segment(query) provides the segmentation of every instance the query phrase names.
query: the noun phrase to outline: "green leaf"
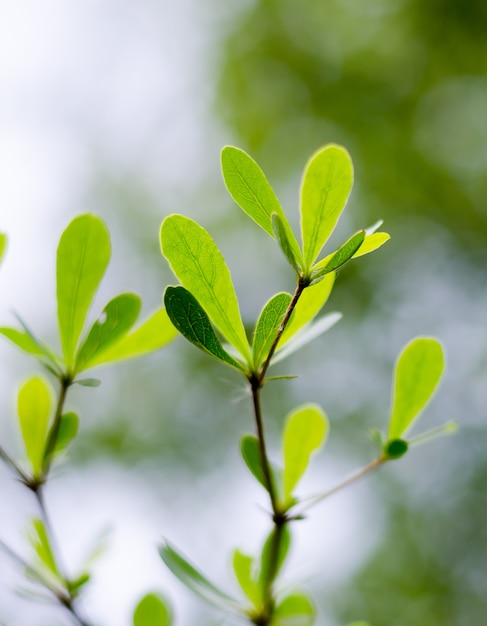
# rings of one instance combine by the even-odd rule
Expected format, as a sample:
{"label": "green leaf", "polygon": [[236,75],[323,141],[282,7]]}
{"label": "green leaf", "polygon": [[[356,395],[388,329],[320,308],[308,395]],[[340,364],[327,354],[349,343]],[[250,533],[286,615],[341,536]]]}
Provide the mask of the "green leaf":
{"label": "green leaf", "polygon": [[353,184],[353,168],[351,158],[345,149],[336,145],[327,145],[312,156],[305,169],[301,192],[301,225],[305,266],[309,270],[333,231],[345,206]]}
{"label": "green leaf", "polygon": [[49,347],[36,337],[21,318],[15,314],[19,322],[23,328],[23,331],[8,327],[0,327],[0,334],[3,335],[19,348],[25,352],[35,357],[44,365],[49,362],[53,367],[57,376],[60,374],[60,366],[62,362],[61,358],[49,349]]}
{"label": "green leaf", "polygon": [[303,263],[302,254],[294,235],[287,221],[283,221],[282,217],[276,213],[272,213],[272,226],[275,237],[281,249],[291,265],[299,275],[301,271]]}
{"label": "green leaf", "polygon": [[238,550],[235,550],[233,556],[233,568],[238,582],[242,590],[245,595],[256,608],[262,600],[262,595],[259,586],[254,577],[254,559],[250,556],[244,554]]}
{"label": "green leaf", "polygon": [[[242,437],[241,444],[241,454],[249,470],[263,487],[267,490],[267,483],[262,465],[258,440],[254,435],[246,435]],[[278,469],[270,463],[270,468],[274,485],[278,487]]]}
{"label": "green leaf", "polygon": [[271,622],[272,626],[313,626],[316,614],[314,606],[310,598],[306,595],[302,593],[293,593],[284,598],[277,606],[274,612],[274,618]]}
{"label": "green leaf", "polygon": [[278,216],[293,252],[298,252],[297,258],[300,258],[299,246],[290,228],[285,215],[275,193],[258,164],[246,153],[241,149],[231,146],[227,146],[222,149],[221,157],[222,171],[226,187],[235,202],[265,231],[274,238],[272,219],[273,213]]}
{"label": "green leaf", "polygon": [[368,254],[376,250],[386,243],[390,238],[390,234],[383,232],[377,232],[379,233],[366,234],[365,238],[361,246],[353,256],[353,258],[357,258],[364,255]]}
{"label": "green leaf", "polygon": [[6,250],[8,239],[6,234],[0,232],[0,264],[2,260],[4,255],[4,254]]}
{"label": "green leaf", "polygon": [[310,323],[299,331],[287,342],[285,346],[277,351],[271,362],[272,365],[277,363],[283,360],[295,352],[316,339],[335,325],[342,317],[341,313],[335,312],[324,316],[314,322]]}
{"label": "green leaf", "polygon": [[67,581],[67,587],[70,593],[74,596],[79,595],[80,592],[85,585],[90,582],[92,576],[88,573],[83,573],[76,578],[76,579],[71,581]]}
{"label": "green leaf", "polygon": [[392,439],[387,442],[383,450],[384,454],[387,458],[392,460],[400,458],[406,454],[409,446],[407,441],[400,439]]}
{"label": "green leaf", "polygon": [[20,427],[27,455],[33,470],[34,476],[38,476],[42,473],[44,453],[53,401],[53,393],[48,383],[42,377],[36,376],[28,380],[21,388],[18,395],[18,414]]}
{"label": "green leaf", "polygon": [[94,358],[91,362],[90,367],[94,367],[100,365],[135,358],[155,351],[165,346],[177,336],[177,331],[171,322],[166,312],[165,308],[161,308],[148,319],[133,331],[123,337],[105,351]]}
{"label": "green leaf", "polygon": [[437,387],[444,370],[444,357],[442,345],[434,338],[420,338],[413,340],[405,347],[396,364],[392,406],[388,436],[389,440],[403,438],[416,419],[429,402]]}
{"label": "green leaf", "polygon": [[169,318],[180,333],[189,341],[211,356],[242,371],[243,366],[232,358],[224,349],[213,329],[206,313],[191,293],[181,286],[174,287],[170,286],[165,289],[164,301]]}
{"label": "green leaf", "polygon": [[230,273],[223,256],[206,230],[192,220],[180,215],[171,215],[163,221],[161,228],[161,248],[173,271],[184,287],[191,292],[209,316],[213,323],[230,344],[234,346],[246,360],[250,363],[250,351]]}
{"label": "green leaf", "polygon": [[302,293],[281,339],[279,346],[281,348],[290,340],[293,335],[311,321],[319,312],[323,307],[330,295],[334,285],[335,277],[334,272],[326,275],[323,280],[306,288]]}
{"label": "green leaf", "polygon": [[254,366],[257,368],[264,362],[268,355],[273,342],[275,338],[281,322],[292,298],[290,294],[283,292],[275,295],[267,302],[262,311],[256,326],[253,342],[253,354]]}
{"label": "green leaf", "polygon": [[135,294],[128,293],[119,295],[110,301],[105,307],[99,319],[94,323],[76,356],[75,363],[75,373],[88,369],[93,361],[108,348],[127,334],[135,323],[139,315],[141,306],[141,299]]}
{"label": "green leaf", "polygon": [[235,600],[219,589],[214,585],[188,562],[183,556],[174,549],[167,541],[164,545],[159,548],[159,552],[162,559],[171,572],[185,585],[195,593],[205,600],[221,609],[232,610],[237,610],[241,608]]}
{"label": "green leaf", "polygon": [[149,593],[143,597],[137,605],[133,618],[133,626],[171,626],[173,622],[172,617],[172,612],[166,599],[159,594]]}
{"label": "green leaf", "polygon": [[57,251],[57,288],[58,318],[61,341],[67,366],[72,367],[73,359],[84,324],[95,293],[108,265],[111,251],[110,246],[109,234],[105,225],[101,219],[93,215],[85,214],[74,219],[62,234]]}
{"label": "green leaf", "polygon": [[62,415],[60,422],[59,429],[54,450],[54,454],[57,454],[65,450],[67,447],[76,436],[78,432],[79,424],[79,419],[78,415],[72,412],[70,412]]}
{"label": "green leaf", "polygon": [[30,542],[41,564],[59,581],[64,582],[57,566],[56,562],[45,526],[42,520],[38,519],[32,519],[32,533],[29,537]]}
{"label": "green leaf", "polygon": [[[267,538],[264,544],[261,557],[261,564],[259,576],[259,583],[263,593],[269,582],[272,582],[278,575],[288,555],[291,542],[291,534],[287,525],[285,525],[278,529],[274,527]],[[272,562],[277,540],[279,542],[277,558],[274,564]]]}
{"label": "green leaf", "polygon": [[101,381],[99,379],[95,378],[87,378],[83,379],[76,379],[73,383],[73,384],[77,384],[81,386],[88,387],[98,387],[101,385]]}
{"label": "green leaf", "polygon": [[330,272],[337,270],[353,258],[363,243],[365,238],[365,231],[361,230],[356,233],[343,244],[339,247],[337,251],[325,258],[322,267],[318,268],[318,265],[314,266],[312,276],[313,281],[320,278]]}
{"label": "green leaf", "polygon": [[298,408],[288,416],[283,435],[283,445],[284,467],[283,473],[284,491],[284,497],[287,502],[291,499],[292,492],[303,475],[308,465],[311,453],[319,448],[324,442],[328,429],[328,418],[319,406],[312,404],[307,404]]}

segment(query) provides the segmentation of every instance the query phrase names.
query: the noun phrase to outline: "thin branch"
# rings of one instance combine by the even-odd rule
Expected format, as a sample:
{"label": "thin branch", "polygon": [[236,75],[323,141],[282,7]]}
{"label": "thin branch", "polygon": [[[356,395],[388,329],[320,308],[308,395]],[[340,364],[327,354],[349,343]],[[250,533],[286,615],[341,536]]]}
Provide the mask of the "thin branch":
{"label": "thin branch", "polygon": [[14,471],[23,483],[27,484],[30,479],[17,464],[0,445],[0,457],[5,463],[8,466]]}

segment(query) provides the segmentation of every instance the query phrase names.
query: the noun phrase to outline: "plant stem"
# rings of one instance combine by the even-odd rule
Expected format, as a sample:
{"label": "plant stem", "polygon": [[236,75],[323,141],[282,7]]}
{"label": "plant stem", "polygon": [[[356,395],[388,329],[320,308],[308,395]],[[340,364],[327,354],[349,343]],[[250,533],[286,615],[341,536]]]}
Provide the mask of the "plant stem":
{"label": "plant stem", "polygon": [[45,482],[48,476],[50,469],[52,460],[52,456],[56,446],[58,436],[67,392],[72,383],[72,378],[68,375],[63,375],[60,380],[60,390],[54,418],[53,424],[50,430],[49,437],[44,452],[44,463],[41,482]]}
{"label": "plant stem", "polygon": [[303,506],[296,515],[300,515],[316,504],[333,495],[363,477],[377,468],[388,460],[385,456],[381,455],[365,466],[361,468],[331,488],[323,492],[300,501],[300,503],[305,505]]}

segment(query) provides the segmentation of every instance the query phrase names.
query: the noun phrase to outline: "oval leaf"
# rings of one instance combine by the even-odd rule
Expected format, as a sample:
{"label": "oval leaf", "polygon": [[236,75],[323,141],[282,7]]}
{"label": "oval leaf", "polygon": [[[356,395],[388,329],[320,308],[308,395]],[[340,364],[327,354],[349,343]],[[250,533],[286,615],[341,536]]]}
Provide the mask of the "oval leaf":
{"label": "oval leaf", "polygon": [[[268,587],[276,578],[285,562],[288,555],[291,542],[291,535],[288,525],[284,525],[279,528],[273,528],[265,542],[262,550],[260,571],[259,574],[259,582],[263,596]],[[277,548],[277,556],[274,555]]]}
{"label": "oval leaf", "polygon": [[166,600],[160,594],[150,593],[143,597],[138,604],[134,612],[133,621],[133,626],[171,626],[173,622],[172,617],[172,612]]}
{"label": "oval leaf", "polygon": [[112,345],[123,337],[132,327],[135,323],[139,315],[141,306],[141,299],[135,294],[128,293],[119,295],[110,301],[105,307],[100,317],[93,325],[77,354],[75,362],[75,372],[80,372],[89,368],[91,363],[102,353]]}
{"label": "oval leaf", "polygon": [[101,353],[96,355],[90,362],[90,367],[129,359],[139,357],[157,350],[165,346],[177,336],[177,331],[169,318],[165,308],[161,308],[132,332],[124,336]]}
{"label": "oval leaf", "polygon": [[275,338],[281,322],[292,298],[290,294],[283,292],[274,296],[267,302],[262,311],[256,326],[253,342],[253,355],[254,365],[257,369],[266,359],[273,342]]}
{"label": "oval leaf", "polygon": [[252,435],[245,435],[241,441],[241,454],[247,466],[250,471],[263,487],[267,490],[267,483],[264,471],[262,467],[259,445],[257,438]]}
{"label": "oval leaf", "polygon": [[420,338],[413,339],[405,348],[396,362],[392,407],[389,428],[388,439],[401,439],[410,428],[415,420],[429,402],[437,387],[444,370],[444,355],[442,345],[434,338]]}
{"label": "oval leaf", "polygon": [[57,251],[57,268],[56,272],[58,313],[60,336],[67,366],[71,367],[78,342],[89,309],[96,291],[108,265],[110,256],[110,243],[108,230],[101,219],[93,215],[84,214],[74,219],[62,234]]}
{"label": "oval leaf", "polygon": [[240,313],[237,299],[229,270],[221,253],[207,231],[191,219],[180,215],[171,215],[164,220],[161,227],[161,248],[173,271],[182,284],[197,300],[209,316],[213,323],[226,339],[249,363],[250,359],[249,346]]}
{"label": "oval leaf", "polygon": [[328,429],[328,418],[319,406],[312,404],[307,404],[298,408],[288,416],[284,430],[283,441],[284,471],[283,469],[284,495],[286,501],[290,501],[292,493],[308,466],[310,454],[322,445],[326,437]]}
{"label": "oval leaf", "polygon": [[262,600],[262,596],[258,585],[254,577],[254,559],[250,556],[244,554],[238,550],[235,550],[233,557],[233,568],[238,582],[242,590],[245,595],[256,608]]}
{"label": "oval leaf", "polygon": [[303,244],[303,251],[306,270],[309,270],[333,231],[345,206],[353,184],[353,168],[351,158],[345,149],[336,145],[328,145],[315,153],[306,166],[303,178],[301,193],[301,225]]}
{"label": "oval leaf", "polygon": [[32,519],[32,531],[29,536],[29,540],[37,556],[40,563],[43,567],[47,569],[49,573],[55,577],[59,582],[64,583],[64,580],[59,572],[46,529],[44,522],[40,519]]}
{"label": "oval leaf", "polygon": [[176,328],[186,339],[210,355],[242,371],[243,366],[233,359],[224,349],[213,329],[206,313],[191,293],[181,286],[174,287],[170,286],[165,290],[164,301],[169,317]]}
{"label": "oval leaf", "polygon": [[20,427],[27,455],[33,470],[34,476],[39,476],[42,472],[45,448],[51,412],[53,404],[53,394],[49,385],[43,378],[36,376],[27,381],[20,390],[18,396],[18,414]]}
{"label": "oval leaf", "polygon": [[63,414],[61,418],[58,432],[54,450],[54,454],[57,454],[65,450],[67,447],[77,435],[79,426],[79,419],[78,415],[70,411],[69,413]]}
{"label": "oval leaf", "polygon": [[302,593],[293,593],[283,599],[277,606],[274,613],[274,618],[272,622],[272,626],[311,626],[315,621],[316,612],[313,604],[310,598],[306,595]]}

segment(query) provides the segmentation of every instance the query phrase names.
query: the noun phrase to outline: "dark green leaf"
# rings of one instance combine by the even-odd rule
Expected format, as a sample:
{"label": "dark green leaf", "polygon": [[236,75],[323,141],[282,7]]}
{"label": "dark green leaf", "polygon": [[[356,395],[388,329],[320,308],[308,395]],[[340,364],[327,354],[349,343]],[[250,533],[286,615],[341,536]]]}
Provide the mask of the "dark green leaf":
{"label": "dark green leaf", "polygon": [[162,559],[171,572],[184,584],[195,593],[205,600],[221,609],[239,610],[240,606],[235,600],[219,589],[214,585],[188,562],[184,557],[173,548],[170,544],[166,543],[158,549]]}
{"label": "dark green leaf", "polygon": [[407,453],[409,447],[407,442],[401,439],[393,439],[388,441],[384,447],[384,453],[388,459],[397,459],[403,456]]}
{"label": "dark green leaf", "polygon": [[254,365],[257,369],[264,362],[268,355],[282,320],[292,298],[290,294],[282,292],[274,296],[267,302],[262,311],[256,326],[253,342],[253,353]]}
{"label": "dark green leaf", "polygon": [[267,491],[267,484],[261,462],[261,458],[258,441],[256,437],[252,435],[245,435],[241,441],[241,454],[249,470]]}
{"label": "dark green leaf", "polygon": [[242,371],[243,366],[230,356],[224,349],[213,329],[206,313],[191,293],[181,286],[174,287],[167,286],[164,296],[164,301],[169,318],[180,333],[189,341],[210,355]]}
{"label": "dark green leaf", "polygon": [[172,617],[172,612],[166,599],[159,594],[150,593],[143,597],[138,604],[135,610],[133,620],[133,626],[171,626],[173,622]]}
{"label": "dark green leaf", "polygon": [[105,225],[101,219],[93,215],[86,214],[77,217],[71,222],[61,236],[57,252],[57,294],[59,327],[62,345],[67,366],[71,367],[78,342],[89,309],[96,291],[108,265],[111,251],[110,246],[109,234]]}
{"label": "dark green leaf", "polygon": [[261,564],[259,576],[259,583],[262,590],[277,577],[285,561],[288,554],[291,542],[291,535],[288,526],[284,525],[279,528],[273,528],[266,541],[263,547],[261,559]]}
{"label": "dark green leaf", "polygon": [[60,422],[59,429],[54,450],[54,454],[60,453],[67,448],[67,447],[76,436],[79,428],[79,419],[78,415],[72,412],[70,412],[62,415]]}
{"label": "dark green leaf", "polygon": [[79,372],[89,368],[91,363],[112,345],[125,336],[135,323],[140,312],[141,304],[141,300],[137,295],[128,293],[119,295],[110,301],[103,310],[102,314],[98,320],[94,323],[76,356],[75,363],[75,372]]}

